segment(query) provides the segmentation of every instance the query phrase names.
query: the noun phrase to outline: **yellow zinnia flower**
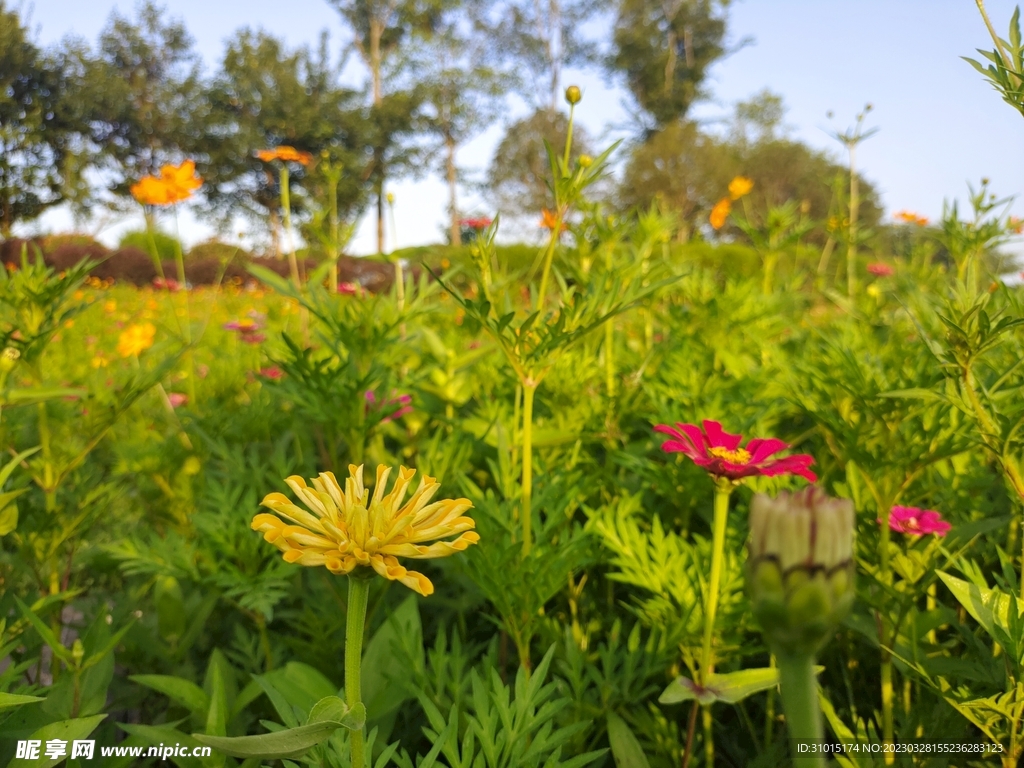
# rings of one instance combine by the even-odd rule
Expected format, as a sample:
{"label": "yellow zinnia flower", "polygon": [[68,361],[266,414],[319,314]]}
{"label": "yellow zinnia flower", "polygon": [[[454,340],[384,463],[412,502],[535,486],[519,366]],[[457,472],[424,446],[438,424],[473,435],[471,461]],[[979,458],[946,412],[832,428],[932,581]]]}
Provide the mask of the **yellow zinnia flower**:
{"label": "yellow zinnia flower", "polygon": [[133,355],[137,355],[152,346],[156,329],[153,324],[149,322],[130,326],[120,334],[117,349],[119,355],[123,357],[129,357]]}
{"label": "yellow zinnia flower", "polygon": [[[349,465],[350,475],[342,491],[333,473],[325,472],[312,480],[312,489],[301,477],[291,476],[285,480],[298,498],[312,513],[296,505],[281,493],[269,493],[261,503],[276,514],[260,513],[254,517],[251,526],[282,551],[285,561],[307,566],[324,566],[334,574],[349,574],[361,566],[367,566],[386,578],[399,581],[425,597],[433,593],[433,585],[423,574],[408,570],[398,562],[397,557],[424,559],[444,557],[462,551],[479,540],[474,521],[463,514],[473,506],[467,498],[429,502],[440,486],[433,477],[423,476],[411,498],[402,504],[416,471],[402,467],[391,492],[385,495],[386,482],[392,470],[385,465],[378,466],[376,483],[372,497],[363,485],[363,466]],[[456,534],[461,534],[452,541],[430,541]]]}
{"label": "yellow zinnia flower", "polygon": [[738,200],[750,192],[753,187],[753,181],[747,177],[741,176],[736,176],[730,183],[728,187],[729,195],[733,201]]}

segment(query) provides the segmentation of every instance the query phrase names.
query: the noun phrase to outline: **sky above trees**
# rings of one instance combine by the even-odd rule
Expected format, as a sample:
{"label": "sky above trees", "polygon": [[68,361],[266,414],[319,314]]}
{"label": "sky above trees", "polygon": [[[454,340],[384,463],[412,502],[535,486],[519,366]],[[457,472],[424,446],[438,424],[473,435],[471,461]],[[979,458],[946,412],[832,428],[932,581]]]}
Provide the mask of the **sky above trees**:
{"label": "sky above trees", "polygon": [[[965,198],[967,184],[988,176],[995,191],[1008,195],[1024,193],[1024,124],[959,57],[991,44],[970,0],[740,0],[730,6],[727,45],[736,51],[709,69],[710,100],[698,103],[691,114],[711,124],[731,114],[733,104],[767,87],[784,97],[792,137],[843,157],[827,130],[844,130],[867,101],[874,105],[870,123],[882,129],[859,149],[859,167],[877,186],[887,211],[909,208],[934,218],[940,214],[944,199]],[[350,34],[326,0],[290,0],[286,5],[268,0],[229,1],[175,0],[166,4],[171,16],[184,21],[208,70],[222,59],[225,42],[240,27],[264,28],[292,45],[316,45],[320,30],[328,29],[338,57]],[[388,183],[396,199],[397,239],[389,248],[439,241],[445,233],[447,193],[442,176],[433,172],[421,178]],[[623,84],[596,69],[583,71],[569,67],[563,73],[563,83],[579,82],[585,93],[577,118],[598,145],[636,132]],[[94,43],[112,9],[131,15],[134,3],[66,0],[34,0],[28,18],[37,43],[47,46],[72,33]],[[459,152],[459,161],[474,177],[481,178],[504,131],[501,121],[469,141]],[[375,251],[376,223],[372,207],[363,217],[351,249],[355,254]],[[1004,32],[1014,4],[1011,0],[990,0],[986,3],[999,31]],[[462,204],[467,213],[492,214],[496,211],[483,194],[467,194]],[[589,22],[586,32],[603,46],[611,38],[610,18]],[[506,123],[524,116],[530,111],[521,99],[511,98],[504,113]],[[209,230],[185,216],[182,229],[185,240],[200,240]],[[353,53],[343,75],[355,87],[366,71]],[[55,210],[40,221],[45,228],[68,226],[71,218]],[[1024,201],[1016,202],[1015,213],[1024,213]],[[117,228],[103,234],[116,240]]]}

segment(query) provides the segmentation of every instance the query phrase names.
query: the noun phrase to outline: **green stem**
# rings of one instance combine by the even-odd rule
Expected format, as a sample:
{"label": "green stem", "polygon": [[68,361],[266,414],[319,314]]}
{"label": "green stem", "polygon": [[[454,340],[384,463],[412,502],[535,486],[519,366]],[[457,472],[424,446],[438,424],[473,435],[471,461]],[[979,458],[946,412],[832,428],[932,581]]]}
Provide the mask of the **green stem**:
{"label": "green stem", "polygon": [[523,540],[523,557],[529,556],[532,546],[532,513],[531,509],[532,495],[532,425],[534,397],[538,383],[528,379],[523,385],[523,447],[522,470],[522,505],[521,516]]}
{"label": "green stem", "polygon": [[[345,653],[345,685],[346,703],[351,710],[361,702],[361,662],[364,627],[369,591],[369,580],[353,575],[349,575],[349,585],[346,630]],[[351,762],[353,768],[364,768],[365,764],[363,732],[359,729],[350,732]]]}
{"label": "green stem", "polygon": [[562,223],[562,214],[560,208],[556,212],[554,224],[547,249],[544,258],[540,286],[538,294],[536,298],[536,309],[539,311],[543,306],[547,291],[551,266],[553,261],[553,257],[560,234]]}
{"label": "green stem", "polygon": [[42,488],[44,492],[46,512],[54,512],[56,508],[56,489],[54,479],[55,475],[52,458],[51,441],[51,435],[49,427],[47,407],[45,402],[37,403],[38,426],[43,464]]}
{"label": "green stem", "polygon": [[774,273],[779,255],[776,251],[766,254],[764,267],[763,286],[763,293],[769,296],[773,291],[773,281]]}
{"label": "green stem", "polygon": [[733,487],[731,481],[720,477],[716,482],[714,501],[713,546],[710,580],[704,614],[703,647],[701,674],[702,682],[706,682],[709,676],[713,674],[714,664],[712,645],[715,621],[719,598],[719,592],[724,555],[725,541],[730,495]]}
{"label": "green stem", "polygon": [[[185,314],[183,332],[186,344],[190,346],[192,342],[190,304],[189,293],[186,278],[177,212],[177,207],[175,204],[174,209],[175,235],[175,258],[179,285],[179,289],[183,296]],[[194,407],[196,403],[195,376],[195,369],[193,352],[190,348],[185,354],[188,370],[189,403]]]}
{"label": "green stem", "polygon": [[[881,645],[881,698],[883,729],[883,740],[887,743],[892,742],[894,733],[893,714],[892,659],[885,646],[888,633],[886,616],[880,612],[879,617],[881,629],[879,640]],[[885,504],[882,518],[880,544],[880,577],[884,586],[891,586],[891,575],[889,557],[889,547],[891,535],[891,531],[889,523],[891,514],[891,504]],[[891,761],[888,752],[885,758],[887,764]]]}
{"label": "green stem", "polygon": [[[813,741],[818,742],[823,741],[823,733],[817,687],[814,671],[814,658],[810,655],[791,656],[781,655],[777,658],[780,677],[781,693],[793,758],[798,755],[797,742]],[[810,768],[825,768],[826,763],[820,755],[809,753],[801,759],[801,765]]]}
{"label": "green stem", "polygon": [[855,146],[851,144],[849,148],[850,158],[850,208],[849,239],[847,257],[847,270],[848,296],[853,297],[856,287],[857,221],[859,209],[859,186],[855,166]]}
{"label": "green stem", "polygon": [[[610,318],[605,325],[605,342],[604,346],[606,370],[606,381],[608,397],[611,398],[615,396],[616,372],[614,354],[614,319]],[[605,266],[608,278],[612,275],[613,261],[613,251],[612,247],[605,246]]]}
{"label": "green stem", "polygon": [[[894,742],[894,727],[893,704],[894,694],[892,676],[892,660],[890,654],[883,648],[882,652],[881,673],[882,715],[883,743],[890,744]],[[887,752],[885,756],[885,763],[891,765],[894,761],[894,756]]]}
{"label": "green stem", "polygon": [[[774,739],[775,703],[775,688],[770,688],[767,693],[767,698],[764,733],[764,750],[768,751],[773,743]],[[769,667],[773,669],[777,667],[775,654],[771,654]]]}
{"label": "green stem", "polygon": [[338,292],[338,263],[340,254],[338,209],[337,194],[337,181],[333,176],[329,179],[328,194],[329,199],[330,255],[332,264],[329,274],[329,288],[332,296],[336,296]]}

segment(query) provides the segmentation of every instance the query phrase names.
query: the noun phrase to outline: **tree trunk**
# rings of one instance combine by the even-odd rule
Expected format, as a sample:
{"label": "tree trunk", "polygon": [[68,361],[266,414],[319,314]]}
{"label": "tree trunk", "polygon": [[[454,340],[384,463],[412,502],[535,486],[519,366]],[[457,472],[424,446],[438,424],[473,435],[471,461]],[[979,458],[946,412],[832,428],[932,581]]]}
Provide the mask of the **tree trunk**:
{"label": "tree trunk", "polygon": [[384,200],[383,185],[382,182],[377,191],[377,248],[378,254],[384,254]]}
{"label": "tree trunk", "polygon": [[457,200],[457,170],[455,162],[456,144],[454,139],[450,134],[446,139],[446,162],[447,180],[449,188],[450,234],[450,241],[452,245],[457,246],[461,245],[461,228],[459,223],[460,219]]}

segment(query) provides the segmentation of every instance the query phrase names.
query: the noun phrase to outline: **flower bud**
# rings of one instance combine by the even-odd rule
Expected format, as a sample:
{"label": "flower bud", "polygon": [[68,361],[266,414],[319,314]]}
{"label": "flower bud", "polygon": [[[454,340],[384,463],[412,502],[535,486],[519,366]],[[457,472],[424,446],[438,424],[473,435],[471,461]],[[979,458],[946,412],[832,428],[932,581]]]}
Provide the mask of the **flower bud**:
{"label": "flower bud", "polygon": [[80,639],[76,639],[73,644],[71,651],[73,659],[76,665],[80,665],[85,655],[84,645]]}
{"label": "flower bud", "polygon": [[20,352],[17,348],[11,347],[6,347],[0,354],[0,373],[9,373],[15,366],[17,361],[20,357]]}
{"label": "flower bud", "polygon": [[574,105],[580,102],[582,97],[581,91],[579,87],[575,85],[571,85],[565,89],[565,99],[570,105]]}
{"label": "flower bud", "polygon": [[854,514],[852,502],[830,498],[818,488],[810,487],[798,493],[783,492],[775,499],[762,494],[754,495],[750,510],[750,535],[747,581],[753,611],[771,648],[778,654],[814,654],[852,607],[854,597],[853,580],[854,576],[853,549]]}
{"label": "flower bud", "polygon": [[389,205],[393,205],[395,201],[395,197],[393,193],[390,192],[386,194],[386,200]]}
{"label": "flower bud", "polygon": [[579,157],[578,160],[580,166],[585,169],[591,167],[593,163],[593,157],[584,154]]}

